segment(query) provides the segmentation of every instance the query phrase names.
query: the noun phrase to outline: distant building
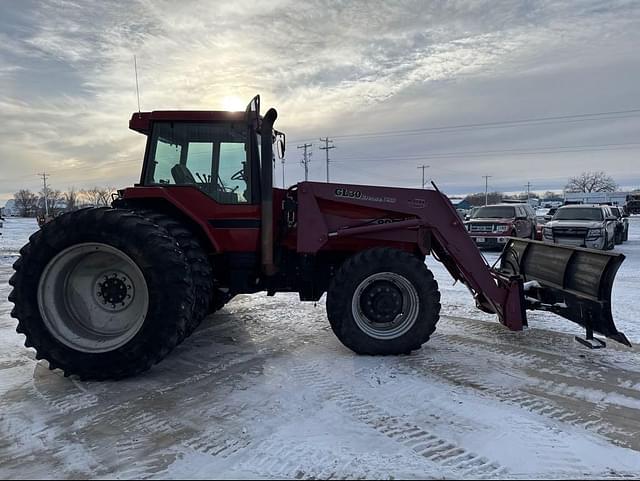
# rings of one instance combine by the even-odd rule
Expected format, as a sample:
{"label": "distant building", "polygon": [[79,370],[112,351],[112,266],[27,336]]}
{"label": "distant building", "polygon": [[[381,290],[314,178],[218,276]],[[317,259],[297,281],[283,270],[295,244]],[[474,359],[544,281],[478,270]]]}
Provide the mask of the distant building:
{"label": "distant building", "polygon": [[574,193],[568,192],[564,194],[564,203],[600,204],[625,205],[630,195],[630,192],[593,192],[589,193],[579,192]]}
{"label": "distant building", "polygon": [[457,210],[467,210],[472,208],[471,204],[465,199],[467,198],[459,197],[450,197],[449,199]]}
{"label": "distant building", "polygon": [[15,204],[15,200],[13,199],[8,199],[2,211],[2,215],[6,217],[12,217],[19,216],[19,211],[16,206]]}

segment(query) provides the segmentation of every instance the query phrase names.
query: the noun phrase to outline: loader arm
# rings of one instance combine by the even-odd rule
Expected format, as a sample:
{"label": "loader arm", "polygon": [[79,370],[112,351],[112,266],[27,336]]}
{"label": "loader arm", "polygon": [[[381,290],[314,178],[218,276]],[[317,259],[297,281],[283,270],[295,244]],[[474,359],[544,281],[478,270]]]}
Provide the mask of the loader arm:
{"label": "loader arm", "polygon": [[[501,257],[511,259],[496,269],[489,266],[467,231],[462,220],[447,197],[438,190],[421,190],[305,182],[298,186],[298,209],[299,225],[314,227],[300,229],[297,241],[297,251],[304,254],[313,254],[330,245],[333,240],[346,237],[371,240],[412,242],[424,254],[430,254],[443,264],[453,278],[466,285],[474,297],[477,307],[485,312],[496,314],[500,322],[512,330],[521,330],[527,323],[526,309],[550,311],[622,343],[630,345],[626,337],[614,327],[610,306],[611,290],[616,270],[624,258],[589,250],[590,265],[584,262],[585,254],[561,255],[586,249],[544,245],[528,251],[528,256],[521,256],[514,249],[528,250],[523,247],[536,242],[521,239],[509,243]],[[337,220],[326,214],[328,204],[347,203],[350,209],[357,206],[369,211],[373,209],[405,220],[378,224],[362,224],[362,219],[354,218]],[[535,281],[537,290],[525,293],[525,281]],[[544,267],[536,268],[537,263],[546,263],[550,258],[557,260]],[[576,275],[580,280],[573,283],[568,279]],[[551,282],[559,275],[563,282]],[[596,283],[597,289],[584,287]]]}

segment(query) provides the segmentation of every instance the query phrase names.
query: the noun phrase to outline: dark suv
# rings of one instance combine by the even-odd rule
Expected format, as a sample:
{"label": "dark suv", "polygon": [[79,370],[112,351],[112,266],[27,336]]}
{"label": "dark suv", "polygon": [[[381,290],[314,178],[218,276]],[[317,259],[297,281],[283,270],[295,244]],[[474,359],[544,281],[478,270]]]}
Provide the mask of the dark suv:
{"label": "dark suv", "polygon": [[626,241],[628,241],[629,226],[628,215],[623,207],[612,206],[610,209],[612,213],[617,219],[615,234],[615,244],[621,244]]}
{"label": "dark suv", "polygon": [[472,238],[479,247],[490,248],[503,247],[509,237],[517,237],[534,239],[536,235],[536,217],[535,212],[528,204],[500,204],[481,207],[475,211],[465,225]]}

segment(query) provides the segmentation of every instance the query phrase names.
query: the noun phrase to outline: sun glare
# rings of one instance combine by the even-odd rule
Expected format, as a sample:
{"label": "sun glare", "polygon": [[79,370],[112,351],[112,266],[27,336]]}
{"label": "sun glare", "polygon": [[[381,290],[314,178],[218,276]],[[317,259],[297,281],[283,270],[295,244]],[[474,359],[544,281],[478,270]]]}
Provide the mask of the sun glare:
{"label": "sun glare", "polygon": [[225,96],[222,100],[222,106],[225,111],[241,111],[245,110],[245,102],[237,96]]}

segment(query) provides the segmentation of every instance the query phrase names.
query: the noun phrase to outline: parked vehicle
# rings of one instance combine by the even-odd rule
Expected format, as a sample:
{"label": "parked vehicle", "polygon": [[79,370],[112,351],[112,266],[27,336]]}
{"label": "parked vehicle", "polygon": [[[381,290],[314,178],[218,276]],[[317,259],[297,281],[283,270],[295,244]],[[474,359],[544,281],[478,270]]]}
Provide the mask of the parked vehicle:
{"label": "parked vehicle", "polygon": [[[522,330],[527,323],[526,309],[551,311],[587,328],[587,337],[596,332],[629,346],[629,341],[615,326],[611,312],[611,290],[616,272],[624,260],[623,253],[582,253],[577,249],[512,238],[506,246],[499,267],[490,267],[475,245],[450,200],[437,189],[410,189],[304,181],[285,190],[273,187],[274,150],[283,158],[285,136],[273,129],[278,112],[271,108],[261,117],[257,96],[244,112],[196,111],[137,112],[131,117],[130,128],[148,137],[140,182],[119,192],[111,207],[81,209],[56,217],[31,236],[14,266],[9,299],[14,305],[11,315],[18,319],[17,332],[26,335],[25,345],[36,350],[35,358],[48,360],[48,367],[85,379],[119,379],[149,370],[196,330],[201,321],[238,294],[296,292],[302,301],[316,302],[326,293],[327,320],[338,339],[355,353],[369,355],[405,354],[420,348],[434,333],[441,308],[439,287],[424,259],[429,255],[444,264],[453,278],[468,287],[481,311],[494,314],[510,330]],[[501,235],[533,236],[533,212],[520,205],[488,206],[485,214],[492,226],[500,226]],[[556,281],[569,271],[582,282],[565,285]]]}
{"label": "parked vehicle", "polygon": [[558,209],[552,220],[545,225],[543,229],[544,242],[603,250],[612,250],[615,246],[617,219],[609,206],[601,205],[588,205],[581,204],[564,206]]}
{"label": "parked vehicle", "polygon": [[629,223],[628,219],[629,215],[623,207],[612,206],[610,209],[614,215],[617,219],[616,230],[615,243],[618,245],[628,240],[629,230]]}
{"label": "parked vehicle", "polygon": [[535,239],[536,235],[536,216],[534,211],[528,204],[498,204],[478,208],[472,215],[469,221],[464,224],[477,246],[484,248],[502,248],[508,241],[509,237],[515,237]]}

